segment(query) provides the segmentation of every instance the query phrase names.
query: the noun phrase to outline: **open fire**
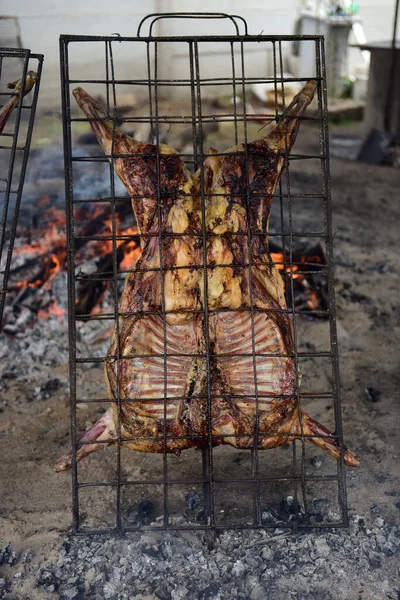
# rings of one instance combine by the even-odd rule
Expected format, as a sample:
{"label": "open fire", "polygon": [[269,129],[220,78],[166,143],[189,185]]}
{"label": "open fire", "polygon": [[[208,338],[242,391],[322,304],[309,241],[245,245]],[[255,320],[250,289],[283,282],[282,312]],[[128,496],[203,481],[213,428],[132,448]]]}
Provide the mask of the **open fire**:
{"label": "open fire", "polygon": [[[53,205],[50,196],[45,195],[38,201],[38,214],[31,227],[21,227],[18,232],[9,282],[9,299],[4,321],[4,332],[13,335],[38,319],[47,319],[51,317],[63,318],[67,308],[61,304],[54,291],[53,286],[56,279],[66,272],[65,211]],[[80,228],[80,237],[76,254],[79,279],[76,294],[76,313],[81,316],[98,314],[104,311],[103,302],[107,304],[106,295],[113,277],[113,223],[110,211],[96,204],[76,209],[75,221]],[[295,309],[314,317],[323,317],[327,306],[326,281],[319,273],[327,263],[321,244],[293,253],[291,262],[289,252],[270,240],[270,257],[276,264],[284,279],[289,309],[291,307],[292,279]],[[123,223],[131,212],[130,201],[118,203],[115,222],[116,250],[117,265],[120,272],[129,271],[141,254],[137,226]],[[101,239],[89,240],[84,239],[93,235]]]}

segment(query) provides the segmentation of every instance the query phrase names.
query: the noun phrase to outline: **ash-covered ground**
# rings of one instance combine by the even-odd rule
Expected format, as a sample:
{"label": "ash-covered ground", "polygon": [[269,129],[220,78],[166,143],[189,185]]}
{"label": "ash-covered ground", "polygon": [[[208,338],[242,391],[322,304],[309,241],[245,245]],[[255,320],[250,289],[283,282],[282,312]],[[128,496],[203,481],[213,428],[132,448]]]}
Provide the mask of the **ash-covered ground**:
{"label": "ash-covered ground", "polygon": [[[290,488],[267,490],[276,500],[266,519],[275,526],[267,531],[228,532],[217,535],[212,546],[203,532],[140,532],[121,537],[71,537],[71,482],[69,474],[54,474],[53,463],[69,447],[68,358],[66,319],[55,315],[35,322],[12,336],[1,334],[0,432],[1,460],[0,512],[1,516],[0,599],[88,598],[185,600],[194,599],[353,599],[368,600],[400,598],[399,560],[400,535],[399,522],[400,511],[398,411],[399,388],[398,343],[400,330],[398,296],[400,268],[398,258],[398,228],[399,212],[398,171],[387,167],[376,167],[332,158],[332,191],[335,240],[337,307],[345,443],[361,457],[361,468],[347,470],[350,529],[314,530],[293,535],[280,527],[282,520],[290,518]],[[97,497],[82,498],[82,518],[88,526],[113,524],[115,499],[100,491]],[[145,489],[125,500],[127,524],[158,520],[157,495]],[[82,475],[103,481],[115,471],[115,452],[110,448],[82,462]],[[297,189],[318,186],[320,173],[318,161],[293,161],[291,168],[292,185]],[[126,452],[122,455],[124,472],[141,479],[155,475],[157,457]],[[317,519],[322,512],[334,522],[338,513],[330,487],[321,485],[309,490],[309,502]],[[176,510],[177,519],[195,518],[201,510],[201,491],[182,484]],[[298,322],[300,340],[304,347],[317,348],[326,334],[326,323],[304,318]],[[102,355],[110,340],[85,326],[78,330],[81,350]],[[79,386],[89,394],[101,393],[104,385],[101,365],[78,372]],[[308,473],[330,473],[336,467],[331,459],[309,445],[306,456]],[[220,448],[220,470],[249,469],[250,461],[245,451],[236,456],[229,449]],[[241,490],[223,499],[219,513],[234,517],[233,505],[242,518],[246,507]],[[318,134],[314,128],[302,127],[295,151],[317,152]],[[102,413],[105,407],[82,403],[78,407],[78,426],[82,430]],[[329,371],[311,362],[302,368],[305,382],[329,382]],[[312,415],[328,425],[332,422],[333,407],[319,399],[309,408]],[[291,460],[290,450],[266,451],[264,462],[287,468]],[[174,463],[183,479],[194,469],[194,454],[186,453]],[[60,307],[65,306],[65,274],[53,281],[53,292]],[[313,210],[302,204],[301,219],[314,218]]]}
{"label": "ash-covered ground", "polygon": [[181,600],[195,598],[200,600],[223,599],[263,600],[267,599],[330,600],[361,598],[396,600],[399,596],[399,589],[390,573],[398,568],[398,554],[400,547],[400,528],[388,524],[376,511],[367,521],[358,515],[352,517],[349,529],[321,534],[310,533],[293,536],[277,528],[274,532],[257,531],[219,534],[210,549],[203,535],[183,533],[157,532],[127,535],[124,539],[110,539],[98,537],[80,538],[62,535],[48,560],[39,563],[31,550],[26,550],[20,555],[13,553],[11,547],[6,548],[0,558],[8,567],[9,580],[3,580],[1,597],[5,599],[24,597],[50,598],[55,596],[65,600],[84,598],[119,600],[140,599]]}

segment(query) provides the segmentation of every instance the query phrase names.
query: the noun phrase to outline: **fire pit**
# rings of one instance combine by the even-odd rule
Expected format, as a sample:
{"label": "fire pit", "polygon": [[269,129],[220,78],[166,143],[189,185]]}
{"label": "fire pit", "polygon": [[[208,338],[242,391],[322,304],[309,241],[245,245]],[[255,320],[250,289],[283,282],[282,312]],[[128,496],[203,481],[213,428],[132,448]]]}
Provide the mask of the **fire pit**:
{"label": "fire pit", "polygon": [[[72,454],[58,463],[58,471],[72,466],[74,531],[79,532],[129,531],[140,528],[173,529],[210,529],[283,527],[292,529],[347,526],[347,513],[344,463],[354,462],[342,439],[333,278],[326,93],[323,38],[319,36],[251,36],[243,19],[228,17],[236,29],[234,36],[152,37],[153,24],[164,15],[154,16],[148,36],[143,36],[143,21],[135,38],[75,36],[60,36],[66,179],[68,288]],[[187,176],[195,178],[199,168],[199,199],[202,218],[198,236],[203,248],[207,247],[206,212],[210,199],[205,178],[205,128],[211,123],[215,131],[213,155],[221,157],[231,144],[236,161],[240,141],[246,181],[250,182],[251,141],[272,131],[272,123],[280,124],[284,143],[277,155],[285,172],[269,196],[272,200],[269,231],[267,222],[258,232],[249,227],[245,234],[249,249],[261,239],[270,239],[267,266],[280,272],[285,282],[286,302],[274,310],[293,326],[293,349],[278,356],[293,365],[295,384],[287,396],[294,410],[312,412],[313,401],[323,398],[334,407],[328,429],[306,431],[306,412],[295,436],[282,432],[287,438],[264,452],[253,439],[269,437],[258,425],[262,393],[253,394],[257,425],[255,432],[240,434],[249,441],[234,448],[220,445],[225,435],[213,433],[213,412],[217,396],[210,383],[205,386],[204,405],[206,427],[200,442],[193,443],[194,435],[169,433],[166,415],[173,400],[166,392],[169,360],[184,361],[189,354],[185,346],[171,354],[166,351],[166,327],[170,316],[163,302],[158,313],[164,324],[164,340],[159,358],[163,360],[164,396],[156,400],[165,408],[160,435],[139,434],[141,439],[161,444],[160,454],[134,454],[124,446],[137,443],[123,434],[121,411],[137,399],[122,394],[119,375],[124,361],[141,356],[124,356],[118,342],[123,320],[136,315],[126,310],[124,283],[141,251],[129,194],[118,191],[113,167],[121,160],[152,157],[158,211],[167,199],[160,184],[162,157],[160,142],[177,140],[176,131],[181,132],[179,154],[168,150],[166,154],[184,160]],[[79,438],[77,410],[82,402],[101,415],[112,396],[117,414],[113,438],[94,437],[95,426]],[[310,45],[315,54],[315,71],[303,80],[283,76],[283,44],[292,41]],[[77,195],[74,183],[78,172],[89,168],[90,163],[103,163],[109,178],[109,194],[99,197]],[[312,125],[320,141],[320,154],[288,154],[293,122]],[[80,46],[95,43],[104,56],[104,70],[99,77],[74,73]],[[311,190],[296,186],[290,171],[290,161],[318,160],[322,174]],[[91,124],[99,142],[109,126],[110,144],[107,154],[77,152],[77,140],[84,123]],[[169,79],[159,65],[164,45],[177,44],[188,75],[181,79]],[[117,376],[108,393],[99,378],[97,395],[86,395],[84,374],[102,364],[115,365]],[[124,52],[145,53],[148,76],[121,78],[118,59]],[[295,82],[315,90],[316,109],[307,116],[302,113],[294,117],[291,111],[301,95],[286,101]],[[325,317],[327,327],[318,347],[302,344],[301,331],[304,318]],[[149,136],[140,143],[147,150],[133,153],[115,148],[118,131],[141,130],[145,124]],[[209,331],[213,308],[205,305],[197,309],[205,323],[204,345],[205,377],[210,381],[214,352]],[[122,112],[119,97],[133,92],[147,94],[146,109],[139,114]],[[274,91],[273,108],[257,107],[251,92],[252,84],[272,83]],[[249,73],[251,52],[256,45],[272,55],[272,66]],[[309,465],[319,465],[321,452],[308,442],[334,448],[339,461],[330,461],[318,476]],[[212,75],[206,72],[210,47],[228,51],[229,73],[225,64],[213,65]],[[258,351],[254,330],[254,304],[250,301],[252,361],[278,355]],[[101,260],[86,268],[80,257],[83,248],[100,248],[103,243]],[[203,252],[202,264],[195,266],[205,272],[205,289],[211,269],[226,267],[214,262]],[[95,112],[75,117],[70,94],[71,88],[81,106],[90,106]],[[186,110],[176,110],[181,98],[166,104],[165,96],[188,90]],[[179,457],[169,451],[172,439],[179,439],[185,448],[196,445],[198,449],[184,450]],[[162,275],[177,267],[164,264],[161,250],[159,264],[150,270]],[[83,455],[112,442],[112,447],[77,464]],[[168,234],[160,226],[154,235],[162,249],[167,242]],[[313,207],[311,222],[302,220],[301,207]],[[321,507],[313,502],[321,489],[329,498]],[[88,327],[93,340],[105,342],[88,352]],[[248,183],[238,195],[251,202]],[[251,260],[230,267],[252,270]],[[86,93],[103,97],[105,109]],[[140,227],[141,241],[147,236],[142,222]],[[140,318],[155,313],[147,308]],[[106,353],[114,331],[112,350]],[[260,133],[264,122],[271,128]],[[246,29],[241,35],[238,22]],[[250,275],[250,298],[253,293]]]}
{"label": "fire pit", "polygon": [[42,55],[31,54],[30,50],[4,48],[0,48],[0,94],[4,103],[1,110],[0,125],[0,135],[1,139],[0,152],[1,177],[0,206],[1,215],[0,226],[0,328],[2,321],[4,306],[8,289],[8,280],[15,237],[32,134],[36,110],[43,59]]}

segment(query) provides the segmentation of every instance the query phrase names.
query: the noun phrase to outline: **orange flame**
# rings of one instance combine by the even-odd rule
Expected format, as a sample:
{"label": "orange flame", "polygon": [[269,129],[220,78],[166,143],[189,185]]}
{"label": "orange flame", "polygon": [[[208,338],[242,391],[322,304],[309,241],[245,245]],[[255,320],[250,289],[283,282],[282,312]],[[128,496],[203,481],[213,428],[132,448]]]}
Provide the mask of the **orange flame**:
{"label": "orange flame", "polygon": [[135,264],[139,257],[141,252],[141,248],[136,244],[134,240],[130,240],[126,245],[124,249],[124,257],[120,263],[120,268],[123,270],[129,270]]}
{"label": "orange flame", "polygon": [[[66,218],[65,211],[50,205],[50,196],[44,196],[37,201],[39,206],[46,209],[44,220],[45,224],[40,228],[35,228],[28,231],[20,231],[19,240],[25,238],[25,242],[15,249],[15,256],[27,255],[29,261],[33,262],[34,275],[15,284],[14,289],[18,291],[24,288],[42,288],[46,290],[51,290],[51,284],[61,269],[65,268],[66,263],[65,234]],[[78,266],[87,255],[94,257],[106,255],[124,245],[118,253],[119,266],[121,270],[129,270],[133,265],[139,256],[141,251],[139,245],[128,236],[137,235],[137,227],[124,228],[117,222],[115,228],[110,215],[105,216],[104,206],[95,204],[89,212],[86,208],[79,208],[74,211],[74,218],[76,225],[76,231],[80,230],[84,236],[90,222],[99,218],[99,230],[102,236],[127,236],[127,239],[117,239],[114,247],[112,239],[106,240],[91,240],[76,250],[76,262]],[[61,318],[64,313],[63,309],[59,308],[53,298],[48,310],[42,309],[38,311],[38,316],[47,320],[51,314]],[[97,300],[97,305],[92,310],[93,314],[101,311],[99,305],[102,299],[102,293]]]}
{"label": "orange flame", "polygon": [[[298,273],[299,269],[299,266],[294,264],[290,265],[285,263],[285,257],[283,252],[272,253],[270,255],[278,270],[290,276],[306,289],[309,296],[307,302],[307,306],[312,310],[320,310],[320,301],[317,292],[312,287],[307,279],[306,275],[302,273]],[[302,255],[300,258],[300,262],[305,263],[314,263],[321,264],[321,257],[317,255]]]}
{"label": "orange flame", "polygon": [[[51,285],[54,279],[61,269],[65,268],[66,259],[65,238],[65,228],[66,222],[64,210],[49,205],[51,199],[46,195],[37,202],[41,206],[47,207],[46,220],[49,224],[44,228],[25,233],[25,237],[30,240],[15,249],[15,255],[27,254],[42,261],[41,270],[36,276],[17,283],[14,289],[19,290],[24,287],[35,288],[42,287],[46,290],[51,290]],[[141,248],[133,237],[138,235],[137,226],[123,228],[117,218],[114,222],[109,213],[105,215],[104,207],[96,204],[90,212],[85,208],[79,208],[74,211],[74,217],[77,228],[85,235],[85,230],[90,231],[88,225],[95,219],[99,218],[99,230],[102,236],[112,238],[89,241],[76,251],[76,264],[79,265],[87,255],[94,257],[107,255],[118,249],[119,270],[129,271],[138,259],[141,252]],[[312,288],[307,278],[307,274],[299,272],[302,268],[297,264],[288,264],[288,256],[283,252],[271,252],[271,258],[279,271],[286,276],[290,276],[307,290],[308,297],[307,304],[312,311],[320,307],[317,291]],[[50,315],[54,315],[58,318],[63,318],[65,311],[57,306],[54,298],[46,311],[41,309],[38,314],[41,318],[48,319]],[[314,263],[321,264],[321,257],[317,255],[313,256],[305,255],[296,260],[300,263]],[[105,290],[96,299],[97,304],[91,309],[91,314],[97,314],[102,312],[101,305]],[[115,236],[125,236],[113,243]]]}
{"label": "orange flame", "polygon": [[298,265],[294,265],[284,264],[284,255],[282,252],[274,253],[273,252],[269,254],[276,265],[279,271],[283,271],[289,275],[292,273],[293,280],[304,276],[295,272],[299,270]]}

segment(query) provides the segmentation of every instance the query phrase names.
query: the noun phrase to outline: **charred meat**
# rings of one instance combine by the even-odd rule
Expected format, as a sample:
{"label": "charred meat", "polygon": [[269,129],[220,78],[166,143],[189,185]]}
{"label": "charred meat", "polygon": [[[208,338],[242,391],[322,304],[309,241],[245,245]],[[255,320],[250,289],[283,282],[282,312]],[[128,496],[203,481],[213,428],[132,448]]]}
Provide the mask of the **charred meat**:
{"label": "charred meat", "polygon": [[[268,251],[268,224],[273,194],[299,129],[300,118],[312,100],[318,83],[309,80],[289,105],[286,115],[266,136],[250,143],[237,145],[220,154],[210,148],[201,169],[191,176],[178,152],[166,145],[155,146],[138,142],[116,129],[103,107],[80,88],[74,90],[75,99],[88,118],[99,142],[130,194],[141,237],[141,256],[127,277],[119,309],[118,331],[114,333],[106,361],[104,374],[112,406],[95,425],[81,436],[76,449],[76,460],[117,441],[118,421],[122,443],[133,450],[148,452],[177,452],[192,447],[205,448],[211,435],[212,445],[229,444],[239,448],[274,448],[303,436],[338,459],[341,451],[335,437],[299,407],[297,397],[300,383],[296,375],[292,324],[286,309],[283,281]],[[71,452],[58,461],[55,471],[71,468]],[[360,460],[350,451],[345,449],[344,458],[346,465],[357,466]]]}
{"label": "charred meat", "polygon": [[8,88],[14,90],[14,93],[7,103],[1,108],[0,113],[0,133],[2,133],[7,122],[12,112],[17,106],[22,92],[23,97],[28,94],[31,90],[37,81],[38,77],[36,73],[32,71],[29,71],[26,76],[25,85],[23,85],[23,79],[8,84]]}

